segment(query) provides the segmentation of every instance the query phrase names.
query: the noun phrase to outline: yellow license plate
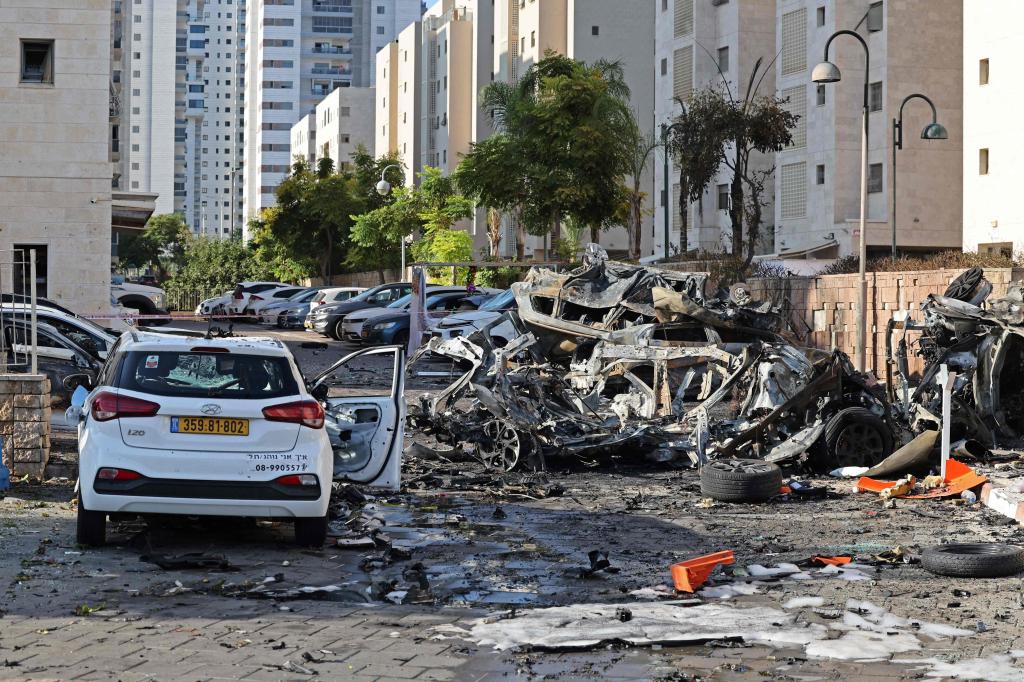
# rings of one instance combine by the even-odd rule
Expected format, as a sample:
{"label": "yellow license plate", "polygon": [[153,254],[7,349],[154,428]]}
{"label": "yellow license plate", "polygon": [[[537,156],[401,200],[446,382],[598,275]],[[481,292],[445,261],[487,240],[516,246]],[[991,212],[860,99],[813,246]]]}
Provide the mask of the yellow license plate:
{"label": "yellow license plate", "polygon": [[171,417],[171,432],[176,433],[206,435],[249,436],[249,419],[240,419],[205,417]]}

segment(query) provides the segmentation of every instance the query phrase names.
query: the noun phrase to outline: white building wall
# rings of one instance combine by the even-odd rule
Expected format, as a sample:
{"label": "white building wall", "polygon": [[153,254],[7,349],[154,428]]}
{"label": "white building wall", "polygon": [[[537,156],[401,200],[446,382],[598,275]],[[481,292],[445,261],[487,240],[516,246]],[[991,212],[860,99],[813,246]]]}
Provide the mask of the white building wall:
{"label": "white building wall", "polygon": [[375,101],[375,88],[352,88],[338,88],[318,104],[313,115],[315,134],[314,152],[316,161],[328,157],[332,159],[337,169],[349,169],[352,164],[352,156],[360,147],[372,153],[374,128],[373,110]]}
{"label": "white building wall", "polygon": [[290,155],[293,162],[298,159],[302,159],[313,165],[316,161],[316,125],[317,117],[316,112],[305,116],[296,123],[291,129]]}
{"label": "white building wall", "polygon": [[[964,2],[963,63],[964,135],[962,164],[963,170],[963,246],[965,250],[1001,253],[1020,253],[1024,248],[1024,208],[1018,199],[1020,169],[1024,163],[1024,139],[1019,135],[1020,87],[1017,77],[1024,68],[1024,53],[1020,48],[1019,26],[1024,22],[1024,4],[1011,0],[990,0],[984,3]],[[987,150],[988,173],[982,174],[981,161],[982,150]],[[982,80],[982,60],[987,60],[987,84]]]}
{"label": "white building wall", "polygon": [[[81,314],[108,314],[111,235],[111,188],[112,168],[108,154],[111,7],[109,0],[75,0],[41,10],[37,3],[0,2],[0,211],[3,223],[0,233],[0,260],[9,265],[14,247],[46,247],[46,295]],[[22,83],[20,71],[22,39],[50,40],[54,41],[53,84]],[[4,265],[2,290],[11,291],[10,266]]]}

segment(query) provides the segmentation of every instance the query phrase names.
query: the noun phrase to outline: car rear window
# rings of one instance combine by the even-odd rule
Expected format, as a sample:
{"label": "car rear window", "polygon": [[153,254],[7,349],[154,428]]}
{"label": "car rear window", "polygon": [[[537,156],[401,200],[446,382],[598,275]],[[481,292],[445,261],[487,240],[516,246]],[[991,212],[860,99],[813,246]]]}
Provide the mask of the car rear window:
{"label": "car rear window", "polygon": [[297,395],[298,388],[287,358],[250,355],[234,353],[216,353],[157,351],[130,351],[122,362],[118,388],[165,396],[198,397],[221,397],[231,399],[263,399]]}

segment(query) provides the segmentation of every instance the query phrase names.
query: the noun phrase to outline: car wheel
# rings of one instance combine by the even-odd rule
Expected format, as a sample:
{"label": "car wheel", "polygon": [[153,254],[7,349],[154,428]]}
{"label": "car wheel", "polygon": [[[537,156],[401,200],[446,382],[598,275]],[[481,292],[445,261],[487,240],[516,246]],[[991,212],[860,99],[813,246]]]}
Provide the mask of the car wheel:
{"label": "car wheel", "polygon": [[342,327],[343,323],[343,319],[339,319],[335,324],[330,330],[329,336],[334,339],[340,341],[344,339]]}
{"label": "car wheel", "polygon": [[86,510],[80,500],[78,506],[76,536],[77,543],[86,546],[101,546],[105,544],[106,526],[106,512],[101,512]]}
{"label": "car wheel", "polygon": [[843,467],[870,467],[879,462],[893,452],[893,435],[883,419],[867,409],[858,407],[850,407],[839,411],[828,420],[815,464],[816,468],[827,470]]}
{"label": "car wheel", "polygon": [[703,466],[700,471],[700,487],[702,496],[725,502],[758,502],[765,501],[779,494],[782,483],[782,473],[780,468],[773,463],[757,460],[728,458],[719,460],[714,460]]}
{"label": "car wheel", "polygon": [[327,527],[328,522],[326,514],[322,517],[304,518],[297,518],[295,521],[295,540],[298,545],[306,547],[322,547],[326,539]]}
{"label": "car wheel", "polygon": [[409,330],[401,330],[394,335],[392,342],[392,345],[407,346],[409,342]]}
{"label": "car wheel", "polygon": [[506,421],[496,420],[485,423],[482,430],[482,437],[478,443],[478,453],[486,469],[510,472],[519,464],[524,449],[522,436],[510,425]]}
{"label": "car wheel", "polygon": [[999,543],[969,543],[941,545],[925,549],[921,558],[923,568],[931,573],[946,576],[972,578],[1000,577],[1014,575],[1024,570],[1024,549],[1018,546]]}

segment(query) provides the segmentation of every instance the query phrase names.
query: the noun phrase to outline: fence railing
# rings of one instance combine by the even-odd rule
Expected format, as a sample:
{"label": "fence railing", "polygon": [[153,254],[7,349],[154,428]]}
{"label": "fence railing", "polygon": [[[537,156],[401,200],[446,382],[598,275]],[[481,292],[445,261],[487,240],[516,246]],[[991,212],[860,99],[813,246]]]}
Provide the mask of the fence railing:
{"label": "fence railing", "polygon": [[16,371],[36,374],[38,370],[37,279],[37,250],[32,248],[0,249],[0,300],[3,312],[0,316],[0,372]]}
{"label": "fence railing", "polygon": [[194,311],[201,302],[212,297],[218,296],[224,292],[218,291],[194,290],[190,291],[171,290],[167,292],[167,307],[169,311],[186,311],[190,312]]}

